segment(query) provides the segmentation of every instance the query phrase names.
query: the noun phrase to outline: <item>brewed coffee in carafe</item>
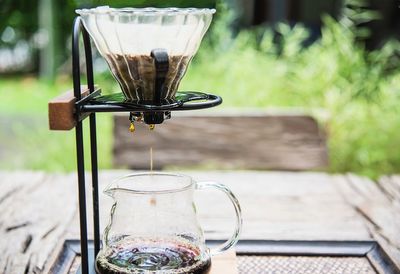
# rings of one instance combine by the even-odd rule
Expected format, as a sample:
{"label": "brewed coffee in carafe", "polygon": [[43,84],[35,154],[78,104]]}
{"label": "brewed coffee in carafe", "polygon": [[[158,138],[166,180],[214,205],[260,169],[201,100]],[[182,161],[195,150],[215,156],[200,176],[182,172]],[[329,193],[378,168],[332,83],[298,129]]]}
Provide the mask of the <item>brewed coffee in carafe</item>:
{"label": "brewed coffee in carafe", "polygon": [[204,274],[208,273],[211,265],[211,260],[209,256],[203,256],[198,247],[183,239],[153,239],[140,238],[130,241],[123,241],[109,249],[106,253],[101,254],[96,261],[96,267],[99,272],[103,274],[138,273],[156,271],[161,273],[182,274],[187,273],[200,274]]}

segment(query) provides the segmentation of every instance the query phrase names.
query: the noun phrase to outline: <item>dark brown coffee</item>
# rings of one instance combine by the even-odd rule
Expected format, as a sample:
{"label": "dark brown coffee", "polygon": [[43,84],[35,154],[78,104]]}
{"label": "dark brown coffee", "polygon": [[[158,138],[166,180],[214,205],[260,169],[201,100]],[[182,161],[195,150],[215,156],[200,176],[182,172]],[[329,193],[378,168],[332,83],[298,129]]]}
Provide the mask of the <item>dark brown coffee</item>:
{"label": "dark brown coffee", "polygon": [[[133,55],[107,54],[106,59],[114,76],[118,81],[127,100],[142,101],[151,101],[154,99],[155,87],[155,68],[154,59],[149,55]],[[169,58],[169,69],[164,83],[164,87],[161,95],[161,99],[170,99],[174,97],[179,84],[186,71],[190,59],[188,56],[180,55],[171,55]]]}
{"label": "dark brown coffee", "polygon": [[140,240],[130,241],[122,240],[121,242],[107,249],[100,252],[96,260],[96,269],[99,274],[125,274],[148,273],[183,274],[205,274],[209,272],[211,264],[210,257],[202,255],[197,247],[185,241],[165,240],[148,240],[138,241]]}

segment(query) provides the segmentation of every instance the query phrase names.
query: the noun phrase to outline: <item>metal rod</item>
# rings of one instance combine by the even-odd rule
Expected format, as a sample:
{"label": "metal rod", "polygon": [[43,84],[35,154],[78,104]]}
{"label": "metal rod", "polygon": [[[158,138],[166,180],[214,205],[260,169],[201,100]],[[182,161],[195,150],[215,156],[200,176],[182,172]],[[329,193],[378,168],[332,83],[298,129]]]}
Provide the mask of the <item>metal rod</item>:
{"label": "metal rod", "polygon": [[74,95],[78,102],[81,98],[80,79],[80,72],[79,51],[79,37],[81,26],[81,21],[80,17],[76,17],[73,24],[72,46],[72,67],[73,81]]}
{"label": "metal rod", "polygon": [[[100,250],[100,233],[99,210],[99,202],[98,179],[98,163],[97,152],[96,121],[96,117],[94,112],[90,116],[90,135],[91,157],[92,190],[93,216],[94,245],[94,261],[96,257]],[[90,39],[89,35],[85,28],[82,28],[82,32],[85,51],[87,74],[87,84],[91,95],[94,93],[94,84],[93,67],[91,46]]]}
{"label": "metal rod", "polygon": [[81,266],[82,274],[89,274],[88,255],[88,250],[87,227],[86,200],[85,179],[84,160],[83,141],[83,137],[82,122],[78,122],[76,126],[76,137],[77,159],[78,182],[79,200],[79,206],[80,228],[81,254]]}
{"label": "metal rod", "polygon": [[83,38],[86,62],[87,74],[87,84],[90,90],[91,94],[94,90],[94,86],[93,67],[92,56],[91,45],[89,35],[85,28],[83,27],[82,26],[81,30]]}
{"label": "metal rod", "polygon": [[96,257],[100,250],[100,232],[99,209],[99,202],[98,179],[98,171],[97,148],[96,125],[96,117],[94,112],[90,116],[90,133],[91,155],[91,161],[92,183],[93,209],[93,215],[94,237],[94,250],[95,248],[94,257]]}
{"label": "metal rod", "polygon": [[[87,227],[86,199],[85,182],[84,158],[83,137],[82,122],[79,121],[80,111],[78,107],[76,110],[76,119],[77,123],[76,128],[76,145],[77,161],[78,183],[79,214],[80,220],[80,229],[81,251],[81,270],[82,274],[89,274],[88,250]],[[81,98],[79,53],[79,37],[81,26],[81,22],[78,16],[74,21],[72,41],[72,69],[73,79],[74,95],[79,101]]]}

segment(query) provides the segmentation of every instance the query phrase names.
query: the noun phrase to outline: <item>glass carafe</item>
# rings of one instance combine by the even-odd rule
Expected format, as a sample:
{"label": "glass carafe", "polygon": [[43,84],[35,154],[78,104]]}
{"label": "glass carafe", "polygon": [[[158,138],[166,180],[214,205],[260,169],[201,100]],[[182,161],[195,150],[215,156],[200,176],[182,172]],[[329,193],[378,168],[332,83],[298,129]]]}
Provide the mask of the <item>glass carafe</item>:
{"label": "glass carafe", "polygon": [[[189,176],[164,173],[141,173],[127,176],[114,181],[104,192],[115,200],[111,208],[110,219],[103,235],[103,246],[96,259],[96,271],[101,274],[130,273],[173,274],[184,273],[200,274],[208,273],[211,265],[211,256],[222,252],[233,246],[238,240],[242,223],[240,206],[236,198],[228,188],[220,184],[209,182],[196,182]],[[212,188],[222,191],[228,196],[234,207],[236,214],[236,226],[230,239],[220,246],[214,249],[209,249],[206,245],[202,230],[197,219],[196,208],[193,199],[194,190],[200,190],[206,188]]]}

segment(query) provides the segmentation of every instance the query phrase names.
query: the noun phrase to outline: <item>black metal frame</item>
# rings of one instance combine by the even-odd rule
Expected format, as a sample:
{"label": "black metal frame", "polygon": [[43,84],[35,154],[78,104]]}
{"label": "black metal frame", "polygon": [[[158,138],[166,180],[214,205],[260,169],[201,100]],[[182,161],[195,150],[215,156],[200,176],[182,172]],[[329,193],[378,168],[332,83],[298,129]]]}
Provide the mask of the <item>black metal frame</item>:
{"label": "black metal frame", "polygon": [[[380,246],[377,242],[373,241],[301,241],[283,240],[279,241],[265,240],[239,240],[235,247],[236,253],[239,256],[305,256],[347,257],[359,257],[366,258],[378,273],[393,274],[400,273],[400,269],[396,265]],[[70,265],[74,258],[80,254],[79,250],[79,241],[75,240],[66,240],[58,257],[51,270],[51,273],[65,273],[69,270]],[[210,246],[221,244],[224,241],[210,240],[206,244]],[[88,273],[95,274],[95,270],[93,266]],[[93,254],[94,250],[91,246],[88,253]]]}
{"label": "black metal frame", "polygon": [[[93,273],[93,262],[100,249],[99,204],[97,147],[96,134],[96,112],[140,112],[153,114],[158,113],[168,113],[172,111],[200,109],[212,107],[222,103],[222,98],[215,95],[195,92],[185,100],[158,104],[146,102],[128,102],[124,103],[118,102],[104,102],[99,100],[100,90],[95,88],[94,83],[92,55],[90,37],[82,22],[81,18],[77,17],[74,21],[73,27],[72,44],[72,67],[74,95],[76,99],[75,106],[77,167],[78,179],[79,216],[80,220],[80,252],[82,260],[81,269],[81,274],[86,274]],[[94,238],[94,250],[93,254],[89,254],[87,221],[86,198],[84,155],[84,147],[82,122],[87,116],[89,113],[90,131],[91,172],[92,180],[93,212]],[[87,85],[89,90],[89,95],[83,98],[81,92],[79,42],[80,34],[82,34],[85,53]],[[193,102],[191,101],[201,100],[201,102]]]}
{"label": "black metal frame", "polygon": [[[83,274],[89,274],[88,251],[87,214],[86,205],[85,173],[84,160],[84,155],[83,132],[81,116],[81,105],[82,103],[80,73],[79,42],[80,32],[82,35],[84,44],[87,74],[87,84],[89,89],[89,93],[93,95],[94,89],[94,83],[91,46],[89,35],[84,28],[79,16],[74,21],[72,43],[72,68],[74,95],[76,99],[75,109],[76,125],[76,145],[77,161],[79,206],[80,226],[80,245],[82,261],[81,268]],[[97,154],[96,127],[96,117],[94,112],[90,114],[90,135],[91,151],[92,185],[93,207],[94,235],[94,243],[95,255],[100,249],[99,212],[98,203],[99,205],[98,192],[98,177]]]}

